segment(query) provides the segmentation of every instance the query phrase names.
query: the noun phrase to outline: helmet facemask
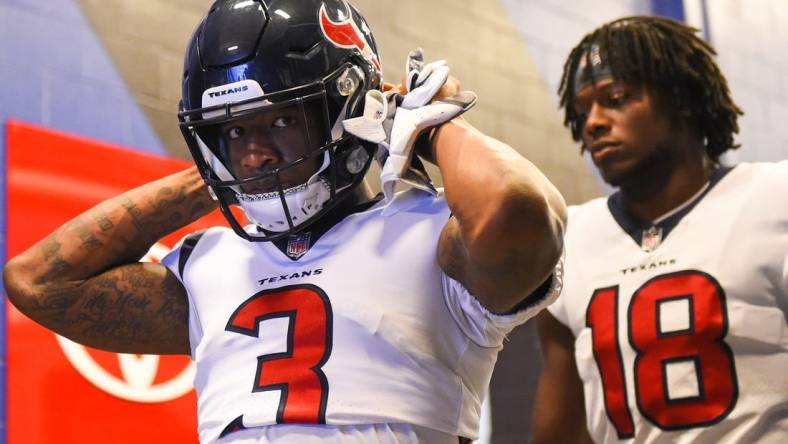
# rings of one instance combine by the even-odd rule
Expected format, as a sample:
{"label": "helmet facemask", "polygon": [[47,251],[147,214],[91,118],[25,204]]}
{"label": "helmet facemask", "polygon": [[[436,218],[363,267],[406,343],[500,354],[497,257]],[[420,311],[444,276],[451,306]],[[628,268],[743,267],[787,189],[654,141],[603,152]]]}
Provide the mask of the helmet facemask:
{"label": "helmet facemask", "polygon": [[[343,133],[341,123],[358,109],[368,87],[364,73],[356,64],[347,62],[321,80],[291,89],[265,95],[258,83],[250,79],[204,90],[201,108],[179,112],[180,126],[192,155],[206,182],[218,200],[221,210],[236,233],[250,241],[271,241],[303,229],[318,219],[352,191],[361,181],[371,161],[372,147],[361,143],[358,139]],[[239,206],[254,227],[245,229],[231,206]]]}

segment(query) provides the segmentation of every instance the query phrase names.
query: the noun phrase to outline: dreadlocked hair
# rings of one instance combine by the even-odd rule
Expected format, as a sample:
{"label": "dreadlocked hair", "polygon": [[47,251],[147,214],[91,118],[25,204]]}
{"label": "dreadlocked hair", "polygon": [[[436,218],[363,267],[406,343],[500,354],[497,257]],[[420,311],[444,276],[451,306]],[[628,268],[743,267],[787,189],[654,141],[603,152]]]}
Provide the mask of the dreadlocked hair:
{"label": "dreadlocked hair", "polygon": [[575,141],[580,141],[584,121],[575,111],[573,104],[576,95],[574,77],[584,58],[586,67],[592,66],[588,59],[592,45],[598,45],[601,58],[610,68],[613,78],[624,83],[641,84],[652,88],[661,94],[663,102],[679,116],[687,118],[689,123],[704,139],[708,155],[716,162],[721,154],[730,149],[735,149],[740,146],[734,143],[734,136],[739,130],[737,118],[744,113],[732,100],[727,82],[713,58],[716,54],[715,50],[696,35],[697,29],[666,18],[643,16],[633,16],[619,19],[605,25],[586,35],[570,54],[566,62],[558,92],[560,96],[560,106],[565,112],[564,125],[570,128]]}

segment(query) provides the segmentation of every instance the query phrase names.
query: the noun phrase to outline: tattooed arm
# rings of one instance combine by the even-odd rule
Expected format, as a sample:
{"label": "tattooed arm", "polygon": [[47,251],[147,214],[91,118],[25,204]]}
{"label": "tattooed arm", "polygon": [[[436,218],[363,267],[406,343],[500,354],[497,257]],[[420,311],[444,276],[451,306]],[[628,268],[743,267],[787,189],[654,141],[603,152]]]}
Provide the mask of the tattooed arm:
{"label": "tattooed arm", "polygon": [[24,314],[57,333],[82,344],[117,352],[153,354],[188,354],[188,307],[185,289],[175,276],[163,265],[137,262],[158,239],[210,212],[216,207],[195,167],[147,184],[105,201],[62,226],[47,237],[8,262],[4,270],[5,287],[10,301]]}

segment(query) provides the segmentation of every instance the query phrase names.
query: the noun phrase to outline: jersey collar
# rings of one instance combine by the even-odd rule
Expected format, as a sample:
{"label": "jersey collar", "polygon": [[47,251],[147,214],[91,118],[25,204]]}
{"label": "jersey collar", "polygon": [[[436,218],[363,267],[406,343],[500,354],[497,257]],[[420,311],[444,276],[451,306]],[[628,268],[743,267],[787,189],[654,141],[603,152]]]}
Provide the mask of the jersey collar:
{"label": "jersey collar", "polygon": [[698,194],[685,203],[654,221],[643,221],[630,214],[624,207],[621,192],[617,191],[608,198],[607,203],[610,212],[617,224],[645,251],[652,251],[657,247],[649,248],[643,243],[652,238],[654,234],[659,236],[657,243],[663,241],[685,216],[690,213],[693,208],[735,167],[721,166],[712,172],[709,182]]}
{"label": "jersey collar", "polygon": [[283,238],[272,241],[272,244],[290,259],[296,261],[309,251],[309,250],[318,240],[323,235],[349,215],[365,211],[373,206],[382,200],[383,194],[378,194],[373,199],[354,205],[339,205],[334,209],[329,211],[326,215],[306,229],[297,232]]}

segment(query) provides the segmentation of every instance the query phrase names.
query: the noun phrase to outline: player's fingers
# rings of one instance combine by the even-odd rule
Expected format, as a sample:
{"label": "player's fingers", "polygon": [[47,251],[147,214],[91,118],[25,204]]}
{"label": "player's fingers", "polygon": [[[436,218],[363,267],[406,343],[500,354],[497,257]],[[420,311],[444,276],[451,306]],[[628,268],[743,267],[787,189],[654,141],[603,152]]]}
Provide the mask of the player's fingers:
{"label": "player's fingers", "polygon": [[394,90],[399,94],[404,96],[407,92],[407,91],[403,84],[395,84],[388,82],[384,82],[383,85],[383,91],[385,92],[389,91]]}
{"label": "player's fingers", "polygon": [[461,82],[455,77],[450,75],[447,80],[445,84],[442,86],[432,100],[442,99],[441,98],[456,96],[461,90]]}

